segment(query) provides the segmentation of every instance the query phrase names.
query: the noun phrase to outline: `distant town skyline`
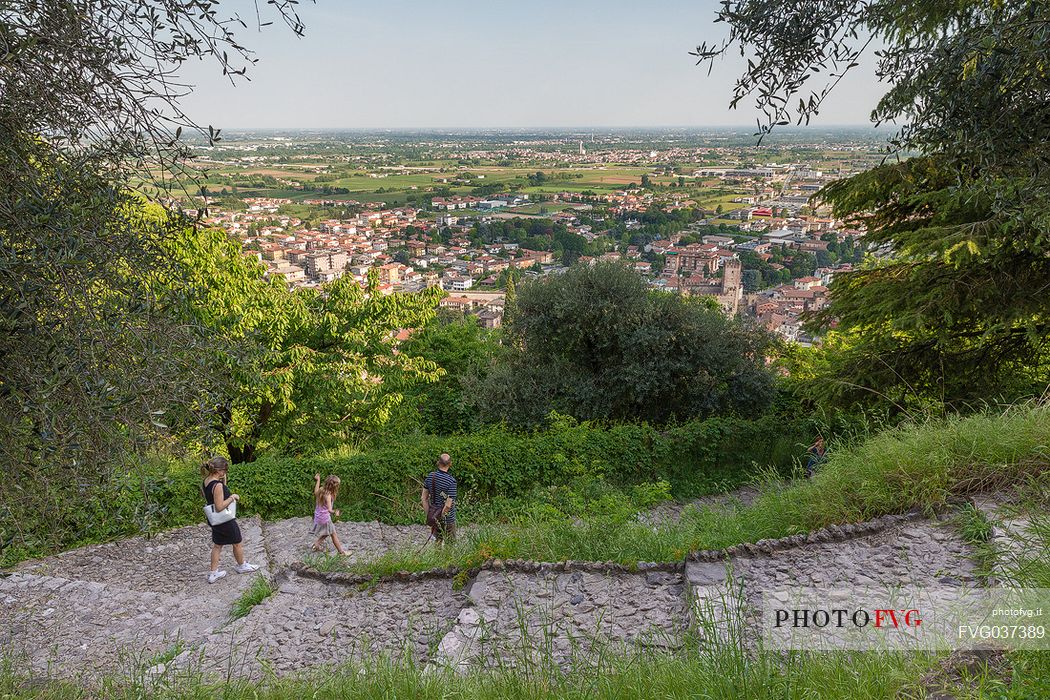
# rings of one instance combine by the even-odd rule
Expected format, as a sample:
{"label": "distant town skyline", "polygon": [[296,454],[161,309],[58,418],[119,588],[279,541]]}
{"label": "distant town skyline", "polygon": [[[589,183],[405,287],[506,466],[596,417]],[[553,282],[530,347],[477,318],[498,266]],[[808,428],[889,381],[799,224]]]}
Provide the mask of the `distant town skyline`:
{"label": "distant town skyline", "polygon": [[[700,43],[719,39],[726,26],[713,23],[717,0],[665,0],[659,7],[620,0],[537,0],[528,4],[474,0],[450,0],[441,4],[394,0],[381,3],[323,0],[298,6],[307,31],[300,40],[278,22],[257,32],[253,0],[234,0],[223,5],[238,12],[249,26],[237,36],[260,59],[234,87],[213,63],[188,64],[182,71],[183,79],[197,88],[182,102],[188,114],[200,123],[227,129],[411,129],[665,127],[754,127],[758,113],[747,100],[736,111],[728,108],[734,82],[746,64],[738,55],[716,62],[710,72],[687,53]],[[838,86],[813,126],[860,126],[870,124],[868,116],[884,90],[874,77],[870,56]]]}

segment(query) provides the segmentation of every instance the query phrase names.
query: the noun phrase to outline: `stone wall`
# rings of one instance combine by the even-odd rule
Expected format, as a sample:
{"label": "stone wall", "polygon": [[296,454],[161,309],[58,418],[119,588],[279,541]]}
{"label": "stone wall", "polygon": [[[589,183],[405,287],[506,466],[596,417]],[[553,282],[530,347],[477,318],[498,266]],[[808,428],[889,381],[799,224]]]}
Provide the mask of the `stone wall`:
{"label": "stone wall", "polygon": [[442,640],[437,661],[461,670],[476,665],[488,666],[545,665],[569,666],[577,658],[592,663],[599,653],[623,651],[625,646],[669,648],[680,647],[687,623],[685,580],[683,574],[659,571],[633,573],[578,570],[526,573],[504,567],[482,571],[468,588],[471,605],[461,611],[455,627]]}
{"label": "stone wall", "polygon": [[453,627],[467,600],[462,593],[454,591],[451,580],[431,580],[408,584],[398,583],[366,588],[325,583],[293,576],[283,576],[276,594],[254,608],[249,616],[214,630],[203,638],[203,664],[206,669],[223,672],[232,668],[235,674],[257,679],[267,670],[283,675],[307,669],[363,660],[385,654],[395,658],[407,655],[420,664],[430,662],[442,637]]}

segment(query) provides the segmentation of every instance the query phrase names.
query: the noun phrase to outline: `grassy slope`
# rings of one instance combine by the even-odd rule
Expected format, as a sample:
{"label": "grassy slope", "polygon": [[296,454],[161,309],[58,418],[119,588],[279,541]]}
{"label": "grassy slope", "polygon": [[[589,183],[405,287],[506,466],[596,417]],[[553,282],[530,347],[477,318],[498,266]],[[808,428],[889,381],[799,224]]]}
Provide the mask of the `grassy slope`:
{"label": "grassy slope", "polygon": [[[913,508],[932,509],[958,497],[1017,483],[1050,469],[1050,407],[1016,409],[1003,414],[944,419],[885,431],[854,446],[834,453],[812,481],[796,480],[786,489],[778,478],[770,479],[759,498],[748,508],[687,510],[680,522],[654,527],[632,520],[611,520],[596,514],[574,524],[563,519],[536,518],[507,523],[481,523],[455,546],[442,551],[396,551],[368,564],[349,567],[356,572],[381,575],[399,570],[421,570],[451,564],[470,567],[490,557],[550,561],[574,559],[625,562],[678,560],[691,550],[716,548],[809,531],[831,524],[861,521],[888,513],[901,513]],[[320,564],[330,568],[340,565],[328,559]]]}

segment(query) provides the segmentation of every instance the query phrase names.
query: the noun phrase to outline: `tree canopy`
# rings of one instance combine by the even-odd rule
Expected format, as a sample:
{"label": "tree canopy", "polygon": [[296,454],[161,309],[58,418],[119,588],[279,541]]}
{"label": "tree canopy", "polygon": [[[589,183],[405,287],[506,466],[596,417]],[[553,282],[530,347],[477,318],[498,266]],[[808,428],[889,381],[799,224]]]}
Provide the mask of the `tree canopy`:
{"label": "tree canopy", "polygon": [[375,277],[365,289],[348,275],[318,288],[292,289],[281,276],[267,277],[263,265],[242,254],[238,243],[219,230],[188,227],[163,243],[183,274],[158,287],[158,297],[175,316],[186,321],[211,343],[212,384],[205,384],[200,409],[212,431],[216,431],[234,462],[254,460],[260,445],[296,453],[359,440],[387,423],[409,387],[438,378],[438,366],[428,359],[395,351],[398,330],[423,326],[434,316],[441,291],[435,288],[419,293],[380,294]]}
{"label": "tree canopy", "polygon": [[479,393],[485,418],[535,426],[552,410],[582,419],[639,420],[658,422],[719,414],[757,415],[770,404],[774,392],[773,377],[763,364],[768,336],[739,320],[730,319],[706,300],[650,291],[641,277],[617,263],[603,263],[592,266],[575,266],[562,275],[535,280],[518,287],[513,314],[505,320],[506,352],[498,357]]}
{"label": "tree canopy", "polygon": [[883,250],[883,255],[832,283],[831,305],[814,316],[812,326],[825,329],[834,325],[856,341],[838,345],[831,367],[835,381],[826,387],[832,394],[860,401],[871,387],[901,403],[912,393],[960,405],[992,399],[1041,394],[1050,381],[1050,320],[1047,315],[1050,286],[1050,261],[1037,229],[1023,219],[999,216],[981,191],[957,187],[958,179],[938,157],[920,157],[885,166],[825,188],[824,195],[838,214],[868,228],[867,241]]}
{"label": "tree canopy", "polygon": [[732,105],[752,95],[766,118],[758,123],[760,135],[792,121],[808,122],[843,75],[857,67],[862,53],[876,45],[877,75],[889,87],[871,116],[875,122],[902,122],[891,144],[897,159],[871,171],[829,185],[817,196],[832,205],[835,215],[867,229],[867,240],[878,248],[878,256],[856,272],[837,275],[830,289],[830,305],[812,320],[819,329],[836,325],[842,332],[826,384],[836,395],[856,398],[913,393],[950,403],[1039,394],[1050,384],[1050,322],[1047,317],[1050,282],[1050,158],[1044,145],[1050,138],[1050,5],[1030,0],[956,0],[949,2],[802,0],[726,0],[717,16],[731,28],[724,42],[700,45],[695,53],[701,61],[713,59],[734,46],[749,57],[748,68],[738,81]]}
{"label": "tree canopy", "polygon": [[474,316],[439,315],[436,319],[413,333],[400,349],[403,354],[431,361],[441,368],[443,374],[434,382],[417,384],[405,394],[406,428],[433,435],[467,432],[476,426],[480,420],[475,402],[469,398],[479,378],[483,376],[497,348],[498,333],[482,328]]}

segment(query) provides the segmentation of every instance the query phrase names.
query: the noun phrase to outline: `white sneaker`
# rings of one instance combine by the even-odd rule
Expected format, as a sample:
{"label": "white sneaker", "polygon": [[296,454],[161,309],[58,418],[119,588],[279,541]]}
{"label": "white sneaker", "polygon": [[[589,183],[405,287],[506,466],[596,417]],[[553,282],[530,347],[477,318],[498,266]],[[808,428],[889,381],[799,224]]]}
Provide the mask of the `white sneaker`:
{"label": "white sneaker", "polygon": [[216,570],[209,573],[207,579],[209,584],[211,584],[226,576],[226,571],[222,570]]}
{"label": "white sneaker", "polygon": [[235,566],[234,569],[236,572],[241,574],[250,573],[256,571],[259,567],[256,565],[246,562],[244,564]]}

